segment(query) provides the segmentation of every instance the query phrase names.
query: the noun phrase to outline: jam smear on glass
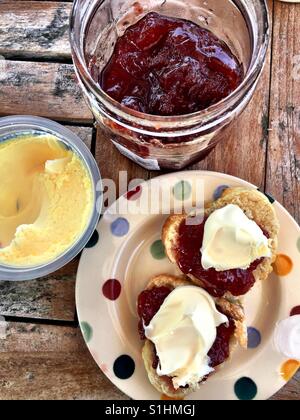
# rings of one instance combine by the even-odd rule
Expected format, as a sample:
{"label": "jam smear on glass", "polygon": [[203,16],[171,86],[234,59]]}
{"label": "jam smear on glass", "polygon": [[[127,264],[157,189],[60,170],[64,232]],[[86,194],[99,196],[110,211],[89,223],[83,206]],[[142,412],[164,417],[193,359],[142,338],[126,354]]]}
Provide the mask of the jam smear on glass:
{"label": "jam smear on glass", "polygon": [[[212,296],[221,297],[228,291],[234,296],[240,296],[245,294],[253,287],[255,280],[253,272],[263,260],[259,259],[253,262],[248,269],[234,269],[222,271],[217,271],[212,268],[207,270],[203,268],[201,263],[202,255],[200,250],[203,242],[205,220],[200,224],[188,224],[184,219],[179,228],[179,235],[178,244],[176,248],[177,260],[179,267],[183,273],[192,275],[204,282],[204,287]],[[269,233],[263,231],[267,238]]]}
{"label": "jam smear on glass", "polygon": [[[141,293],[138,298],[138,314],[140,318],[139,325],[139,332],[142,340],[146,339],[144,329],[144,325],[148,326],[153,318],[160,308],[167,296],[171,293],[172,289],[164,286],[162,287],[155,287],[149,290],[146,290]],[[235,324],[233,319],[226,314],[228,321],[228,325],[223,324],[217,327],[217,335],[214,343],[208,354],[210,361],[209,366],[215,367],[221,364],[229,357],[230,351],[230,340],[234,333],[235,329]],[[159,363],[159,359],[155,351],[152,367],[153,369],[157,369]],[[170,377],[165,377],[171,387],[173,385]],[[217,310],[222,313],[223,313],[221,308],[217,306]],[[204,382],[207,378],[206,376],[203,380]]]}
{"label": "jam smear on glass", "polygon": [[244,74],[242,66],[228,46],[211,32],[190,21],[164,16],[157,13],[151,12],[126,30],[124,34],[117,40],[112,56],[101,73],[95,72],[96,81],[108,95],[120,103],[129,108],[148,114],[163,116],[171,116],[188,114],[205,109],[223,99],[235,90],[242,81]]}

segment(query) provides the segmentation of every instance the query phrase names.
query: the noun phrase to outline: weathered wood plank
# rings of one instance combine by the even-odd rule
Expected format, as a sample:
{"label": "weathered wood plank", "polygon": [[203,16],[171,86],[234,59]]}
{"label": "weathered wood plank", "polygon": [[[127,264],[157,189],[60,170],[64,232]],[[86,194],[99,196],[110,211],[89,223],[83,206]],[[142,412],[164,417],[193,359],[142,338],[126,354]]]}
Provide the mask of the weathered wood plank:
{"label": "weathered wood plank", "polygon": [[48,58],[71,59],[71,54],[68,34],[69,26],[69,17],[72,5],[66,2],[30,1],[8,1],[4,0],[0,2],[0,14],[1,18],[0,35],[0,53],[6,57],[37,58]]}
{"label": "weathered wood plank", "polygon": [[24,317],[36,319],[67,321],[74,321],[75,313],[75,286],[76,274],[78,266],[78,258],[56,272],[46,277],[32,281],[16,282],[0,282],[0,315],[5,316]]}
{"label": "weathered wood plank", "polygon": [[15,323],[8,323],[5,339],[0,340],[0,400],[41,399],[61,400],[102,399],[118,400],[128,398],[117,390],[102,373],[93,360],[86,348],[78,328],[50,326]]}
{"label": "weathered wood plank", "polygon": [[300,4],[288,4],[276,2],[275,7],[274,21],[273,62],[271,89],[270,118],[270,131],[268,147],[267,178],[267,189],[278,201],[282,203],[293,216],[300,222],[300,105],[300,40],[298,36],[300,29]]}
{"label": "weathered wood plank", "polygon": [[62,121],[69,121],[81,123],[93,123],[93,117],[83,97],[83,93],[78,85],[72,65],[48,63],[20,62],[7,60],[1,63],[2,70],[0,80],[0,115],[27,114],[42,116]]}
{"label": "weathered wood plank", "polygon": [[[265,182],[265,165],[266,145],[268,137],[268,120],[269,98],[270,74],[271,65],[270,54],[271,49],[269,49],[267,61],[256,91],[252,100],[244,112],[235,123],[228,138],[221,142],[217,146],[205,160],[193,166],[193,169],[200,169],[211,170],[225,173],[239,177],[253,183],[263,190]],[[269,0],[269,8],[272,19],[273,0]]]}
{"label": "weathered wood plank", "polygon": [[75,133],[86,145],[89,149],[91,149],[92,143],[93,128],[89,127],[74,126],[70,125],[65,125],[65,127],[69,129]]}

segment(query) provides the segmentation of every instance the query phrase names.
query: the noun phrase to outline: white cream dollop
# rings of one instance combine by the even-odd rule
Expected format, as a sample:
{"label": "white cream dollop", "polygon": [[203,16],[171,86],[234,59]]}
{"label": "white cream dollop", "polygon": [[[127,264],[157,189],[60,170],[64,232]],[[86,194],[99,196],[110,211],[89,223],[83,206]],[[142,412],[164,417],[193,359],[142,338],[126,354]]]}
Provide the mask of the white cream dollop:
{"label": "white cream dollop", "polygon": [[147,338],[155,344],[157,354],[160,362],[157,369],[157,373],[161,376],[166,375],[172,377],[174,388],[177,389],[182,386],[197,384],[203,377],[214,370],[209,365],[209,360],[208,353],[212,346],[216,338],[217,332],[216,328],[220,325],[228,322],[228,318],[217,310],[213,299],[207,292],[196,286],[183,286],[174,289],[168,296],[148,326],[145,326],[145,334]]}
{"label": "white cream dollop", "polygon": [[263,257],[271,257],[271,251],[269,245],[269,241],[259,226],[252,220],[247,217],[239,206],[231,204],[229,204],[224,207],[213,212],[208,218],[205,224],[204,229],[203,245],[201,250],[202,256],[201,262],[204,269],[214,268],[218,271],[222,271],[232,269],[247,269],[254,261]]}

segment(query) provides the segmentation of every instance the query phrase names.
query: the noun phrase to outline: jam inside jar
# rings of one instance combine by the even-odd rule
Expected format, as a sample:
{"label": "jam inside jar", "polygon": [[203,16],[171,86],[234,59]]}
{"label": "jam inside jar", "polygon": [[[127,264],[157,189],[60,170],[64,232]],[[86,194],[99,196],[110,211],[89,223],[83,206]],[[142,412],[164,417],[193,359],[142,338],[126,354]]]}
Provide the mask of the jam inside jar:
{"label": "jam inside jar", "polygon": [[118,39],[111,58],[96,80],[107,94],[120,103],[135,110],[149,114],[167,116],[188,114],[202,110],[220,101],[236,89],[243,79],[243,68],[228,46],[210,31],[186,20],[164,16],[157,13],[151,12],[125,31]]}
{"label": "jam inside jar", "polygon": [[[93,1],[77,0],[73,5],[71,20],[71,46],[76,72],[85,96],[100,127],[103,141],[112,141],[122,154],[148,170],[179,170],[206,157],[216,144],[224,139],[230,139],[233,123],[246,107],[253,95],[265,61],[269,37],[269,24],[267,7],[264,1],[258,0],[153,0],[97,0]],[[138,47],[124,42],[131,36],[140,41]],[[140,34],[137,30],[139,25],[149,26]],[[176,41],[177,48],[171,48]],[[123,53],[128,47],[128,54]]]}

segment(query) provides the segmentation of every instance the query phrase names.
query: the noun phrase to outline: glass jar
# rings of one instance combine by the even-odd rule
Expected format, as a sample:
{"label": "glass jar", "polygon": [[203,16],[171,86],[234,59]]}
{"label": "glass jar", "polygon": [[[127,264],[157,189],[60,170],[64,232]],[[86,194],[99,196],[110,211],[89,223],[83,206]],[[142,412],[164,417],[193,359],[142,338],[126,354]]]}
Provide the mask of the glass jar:
{"label": "glass jar", "polygon": [[[103,131],[104,141],[111,140],[120,152],[148,170],[171,169],[181,169],[204,158],[209,152],[223,137],[228,136],[231,124],[242,112],[252,97],[265,61],[269,37],[269,23],[267,6],[265,0],[143,0],[139,1],[121,0],[75,0],[72,13],[70,34],[73,58],[78,79],[93,113]],[[244,67],[245,78],[236,90],[223,100],[202,111],[180,116],[157,116],[142,113],[125,107],[107,95],[95,80],[93,72],[101,70],[108,61],[113,51],[117,38],[123,34],[128,26],[132,25],[152,10],[168,16],[184,18],[210,30],[228,45]],[[90,65],[92,58],[98,57],[96,66]]]}

